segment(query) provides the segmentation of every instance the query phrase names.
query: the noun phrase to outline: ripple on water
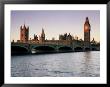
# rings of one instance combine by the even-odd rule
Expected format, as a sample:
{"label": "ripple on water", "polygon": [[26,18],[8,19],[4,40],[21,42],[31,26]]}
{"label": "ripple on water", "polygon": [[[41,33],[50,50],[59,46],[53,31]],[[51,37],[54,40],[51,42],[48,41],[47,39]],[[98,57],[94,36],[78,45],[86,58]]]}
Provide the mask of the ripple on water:
{"label": "ripple on water", "polygon": [[98,51],[94,51],[96,52],[83,52],[69,53],[53,54],[37,55],[33,55],[19,56],[15,57],[17,56],[12,56],[11,61],[11,76],[14,77],[23,77],[21,76],[26,77],[99,77],[100,75],[100,52]]}

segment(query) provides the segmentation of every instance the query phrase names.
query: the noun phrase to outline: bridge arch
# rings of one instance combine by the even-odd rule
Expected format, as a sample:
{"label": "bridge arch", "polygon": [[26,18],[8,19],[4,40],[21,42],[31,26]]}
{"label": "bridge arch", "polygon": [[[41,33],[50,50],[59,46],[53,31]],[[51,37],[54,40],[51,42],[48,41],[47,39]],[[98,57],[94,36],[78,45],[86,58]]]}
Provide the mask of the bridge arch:
{"label": "bridge arch", "polygon": [[90,49],[91,48],[87,47],[86,46],[85,51],[90,51]]}
{"label": "bridge arch", "polygon": [[94,46],[92,49],[92,51],[96,51],[97,50]]}
{"label": "bridge arch", "polygon": [[55,48],[52,46],[47,46],[44,45],[40,46],[33,46],[31,50],[31,51],[34,50],[36,54],[37,53],[46,53],[55,52]]}
{"label": "bridge arch", "polygon": [[73,51],[73,49],[71,47],[67,46],[61,46],[58,48],[59,52],[64,52],[62,51],[66,52],[69,51]]}
{"label": "bridge arch", "polygon": [[77,52],[82,51],[83,51],[83,48],[81,47],[76,47],[75,46],[74,51],[79,51]]}
{"label": "bridge arch", "polygon": [[28,53],[28,48],[27,48],[24,46],[11,46],[11,54],[24,54]]}

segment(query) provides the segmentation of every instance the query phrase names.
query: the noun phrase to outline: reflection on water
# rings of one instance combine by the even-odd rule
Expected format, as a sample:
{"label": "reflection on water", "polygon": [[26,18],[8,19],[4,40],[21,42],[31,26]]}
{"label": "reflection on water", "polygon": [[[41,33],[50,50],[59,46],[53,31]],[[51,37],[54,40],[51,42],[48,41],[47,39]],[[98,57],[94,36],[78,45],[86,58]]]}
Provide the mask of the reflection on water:
{"label": "reflection on water", "polygon": [[17,56],[12,56],[11,61],[11,76],[16,77],[96,77],[100,76],[100,51],[95,51],[91,52],[77,52],[65,53],[53,54],[49,54],[33,55]]}

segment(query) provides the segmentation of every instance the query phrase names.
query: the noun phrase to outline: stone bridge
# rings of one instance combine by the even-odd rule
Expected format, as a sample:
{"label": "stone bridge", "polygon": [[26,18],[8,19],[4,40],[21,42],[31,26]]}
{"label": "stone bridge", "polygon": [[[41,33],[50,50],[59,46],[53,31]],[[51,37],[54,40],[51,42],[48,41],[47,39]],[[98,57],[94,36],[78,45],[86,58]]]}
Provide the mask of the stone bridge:
{"label": "stone bridge", "polygon": [[[37,53],[46,52],[68,52],[72,51],[70,52],[75,51],[85,51],[85,47],[83,45],[79,44],[80,45],[76,44],[67,45],[63,45],[59,44],[61,45],[57,44],[46,44],[32,43],[11,43],[11,53],[19,53],[17,52],[22,53],[32,53],[32,51],[36,51]],[[93,46],[91,46],[90,50],[97,50],[100,48]]]}

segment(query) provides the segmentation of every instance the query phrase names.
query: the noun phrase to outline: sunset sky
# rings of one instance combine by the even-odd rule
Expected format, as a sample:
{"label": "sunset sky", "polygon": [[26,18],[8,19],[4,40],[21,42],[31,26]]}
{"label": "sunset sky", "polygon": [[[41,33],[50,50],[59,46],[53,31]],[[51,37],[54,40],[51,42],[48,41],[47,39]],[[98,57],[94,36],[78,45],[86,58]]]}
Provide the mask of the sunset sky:
{"label": "sunset sky", "polygon": [[53,37],[58,40],[59,34],[69,33],[74,36],[78,35],[79,39],[82,38],[84,41],[84,26],[85,18],[88,17],[91,25],[91,41],[93,37],[94,37],[96,41],[100,41],[100,11],[98,10],[66,10],[26,10],[14,10],[12,11],[11,12],[11,42],[14,38],[15,41],[20,39],[20,28],[21,24],[23,26],[25,22],[26,27],[27,26],[29,26],[29,38],[33,38],[34,34],[37,34],[39,36],[41,33],[43,27],[44,30],[46,35],[46,39],[52,39]]}

